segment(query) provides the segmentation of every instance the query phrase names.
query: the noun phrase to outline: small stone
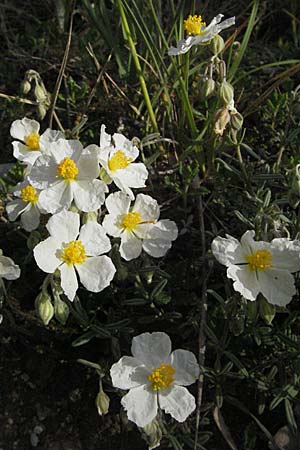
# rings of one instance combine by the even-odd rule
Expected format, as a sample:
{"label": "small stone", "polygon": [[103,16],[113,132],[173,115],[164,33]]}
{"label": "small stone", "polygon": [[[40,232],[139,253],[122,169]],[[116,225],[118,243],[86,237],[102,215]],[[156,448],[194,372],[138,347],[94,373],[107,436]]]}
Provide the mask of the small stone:
{"label": "small stone", "polygon": [[33,431],[30,436],[30,440],[31,444],[33,447],[37,447],[37,446],[39,442],[39,438]]}

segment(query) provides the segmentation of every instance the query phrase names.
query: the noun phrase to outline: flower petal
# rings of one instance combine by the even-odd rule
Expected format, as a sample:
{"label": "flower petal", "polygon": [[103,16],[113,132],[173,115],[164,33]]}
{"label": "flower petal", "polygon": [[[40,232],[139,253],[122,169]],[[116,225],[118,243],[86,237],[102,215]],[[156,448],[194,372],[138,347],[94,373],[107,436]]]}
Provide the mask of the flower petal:
{"label": "flower petal", "polygon": [[50,154],[50,152],[49,147],[51,143],[56,141],[59,139],[63,139],[65,138],[64,134],[60,131],[56,130],[48,129],[44,130],[46,131],[40,136],[40,138],[39,142],[41,150],[43,154]]}
{"label": "flower petal", "polygon": [[83,147],[79,140],[72,140],[61,139],[52,142],[49,146],[49,152],[52,156],[58,165],[64,158],[71,158],[76,164],[79,159],[83,151]]}
{"label": "flower petal", "polygon": [[273,268],[286,270],[293,273],[300,270],[300,241],[291,241],[285,238],[276,238],[271,241],[271,246],[270,250],[272,254],[272,259],[271,263]]}
{"label": "flower petal", "polygon": [[141,254],[142,248],[142,241],[136,237],[133,233],[125,231],[121,236],[120,253],[123,259],[129,261],[136,258]]}
{"label": "flower petal", "polygon": [[62,242],[67,243],[71,241],[76,239],[79,233],[80,221],[80,215],[71,211],[64,210],[52,216],[47,223],[46,227],[49,232],[51,236],[55,238],[57,242]]}
{"label": "flower petal", "polygon": [[112,380],[113,386],[122,389],[130,389],[147,383],[147,377],[149,374],[149,372],[141,362],[134,357],[124,356],[116,363],[111,367],[110,373]]}
{"label": "flower petal", "polygon": [[59,181],[54,184],[48,188],[43,190],[39,196],[39,202],[42,208],[48,212],[53,214],[58,212],[64,209],[68,209],[71,205],[73,198],[72,183],[62,180],[64,181]]}
{"label": "flower petal", "polygon": [[108,235],[116,237],[120,237],[123,231],[123,229],[121,226],[121,222],[122,222],[121,218],[119,219],[115,216],[111,214],[107,214],[109,215],[105,215],[103,220],[102,225]]}
{"label": "flower petal", "polygon": [[171,351],[171,341],[169,337],[166,333],[162,332],[154,332],[152,333],[144,333],[134,337],[132,341],[131,351],[134,357],[140,361],[145,364],[145,366],[151,370],[159,367],[163,362],[167,361],[170,355]]}
{"label": "flower petal", "polygon": [[81,282],[86,289],[92,292],[99,292],[109,286],[115,274],[116,269],[110,258],[104,255],[102,256],[88,257],[84,263],[76,265],[76,268],[78,272]]}
{"label": "flower petal", "polygon": [[121,403],[127,412],[128,419],[134,422],[138,427],[144,427],[152,421],[156,417],[157,413],[157,398],[156,393],[148,390],[146,386],[140,386],[130,390],[127,395],[122,398]]}
{"label": "flower petal", "polygon": [[166,413],[170,414],[173,418],[179,422],[184,422],[190,414],[194,411],[196,407],[195,398],[189,392],[185,387],[175,385],[167,391],[159,391],[159,402],[160,406]]}
{"label": "flower petal", "polygon": [[294,278],[288,271],[283,270],[279,270],[270,268],[263,271],[258,271],[258,280],[260,287],[261,292],[269,303],[276,305],[282,306],[286,306],[291,301],[293,296],[296,292]]}
{"label": "flower petal", "polygon": [[223,238],[219,236],[214,239],[211,245],[212,252],[216,259],[222,264],[228,267],[233,264],[238,264],[246,262],[245,259],[243,249],[239,241],[231,236],[227,235],[227,237]]}
{"label": "flower petal", "polygon": [[22,118],[24,119],[14,121],[11,126],[10,131],[11,136],[22,141],[24,141],[27,136],[33,133],[35,134],[39,133],[40,125],[37,121],[26,118]]}
{"label": "flower petal", "polygon": [[119,187],[116,181],[120,182],[125,186],[135,188],[140,188],[145,187],[145,182],[148,177],[148,171],[143,163],[131,163],[124,169],[120,169],[115,171],[115,176],[111,176],[117,185]]}
{"label": "flower petal", "polygon": [[41,151],[29,150],[27,146],[22,143],[17,141],[13,141],[12,143],[13,147],[13,156],[17,159],[25,163],[33,165],[35,162],[37,158],[41,156]]}
{"label": "flower petal", "polygon": [[74,181],[72,184],[74,199],[75,203],[79,210],[86,212],[91,212],[97,210],[104,203],[105,199],[105,192],[109,192],[107,186],[104,182],[95,179],[91,181],[86,180]]}
{"label": "flower petal", "polygon": [[158,221],[151,230],[150,236],[148,236],[152,239],[160,239],[170,241],[175,241],[178,235],[178,230],[177,226],[175,222],[168,219]]}
{"label": "flower petal", "polygon": [[195,356],[192,352],[185,350],[179,349],[172,352],[170,356],[170,363],[176,371],[174,375],[174,381],[176,385],[187,386],[194,383],[197,379],[199,375],[200,369],[197,361]]}
{"label": "flower petal", "polygon": [[180,54],[184,54],[187,53],[194,44],[195,39],[194,36],[190,36],[185,39],[184,38],[180,40],[177,44],[177,47],[171,47],[168,51],[168,55],[171,56],[176,56]]}
{"label": "flower petal", "polygon": [[138,194],[135,201],[133,208],[132,207],[133,211],[138,212],[140,213],[143,222],[155,222],[158,220],[160,213],[160,209],[157,200],[156,200],[151,197],[147,195],[142,194]]}
{"label": "flower petal", "polygon": [[8,215],[9,220],[11,221],[15,221],[20,214],[26,209],[27,205],[27,204],[20,199],[15,199],[7,204],[6,207],[6,211]]}
{"label": "flower petal", "polygon": [[105,130],[106,130],[106,126],[103,124],[101,125],[100,136],[100,148],[103,149],[111,145],[111,135],[107,134]]}
{"label": "flower petal", "polygon": [[40,221],[40,212],[36,205],[29,204],[21,216],[21,223],[24,229],[29,232],[38,228]]}
{"label": "flower petal", "polygon": [[124,214],[128,213],[130,206],[131,202],[130,197],[123,192],[119,191],[108,196],[105,202],[106,207],[109,213],[114,216],[124,215]]}
{"label": "flower petal", "polygon": [[163,257],[171,247],[172,246],[172,242],[167,240],[159,239],[145,239],[147,240],[143,240],[142,245],[143,250],[151,256],[157,258]]}
{"label": "flower petal", "polygon": [[238,266],[232,265],[227,268],[227,277],[231,279],[235,280],[233,286],[236,291],[241,293],[245,298],[252,301],[256,300],[257,296],[260,291],[260,286],[257,279],[255,271],[250,270],[248,265],[242,266]]}
{"label": "flower petal", "polygon": [[59,268],[61,275],[61,286],[65,294],[71,302],[72,301],[73,301],[76,294],[76,292],[78,288],[78,283],[76,273],[73,265],[62,264]]}
{"label": "flower petal", "polygon": [[33,166],[30,171],[28,178],[29,182],[35,187],[39,189],[45,189],[49,187],[53,183],[57,182],[57,164],[52,156],[47,155],[43,155],[37,158]]}
{"label": "flower petal", "polygon": [[100,172],[100,169],[97,156],[98,155],[89,153],[90,154],[82,154],[79,159],[77,163],[78,172],[77,179],[78,180],[92,180],[98,177]]}
{"label": "flower petal", "polygon": [[80,234],[78,238],[84,245],[87,256],[97,256],[106,253],[111,250],[111,245],[110,240],[106,234],[102,226],[95,221],[90,221],[81,227]]}
{"label": "flower petal", "polygon": [[60,243],[54,237],[50,237],[36,245],[33,251],[35,260],[37,264],[40,269],[47,273],[54,273],[54,272],[62,262],[57,256],[57,253],[60,248]]}
{"label": "flower petal", "polygon": [[20,277],[20,270],[19,266],[15,264],[13,260],[11,258],[0,255],[0,277],[2,277],[8,280],[14,280]]}

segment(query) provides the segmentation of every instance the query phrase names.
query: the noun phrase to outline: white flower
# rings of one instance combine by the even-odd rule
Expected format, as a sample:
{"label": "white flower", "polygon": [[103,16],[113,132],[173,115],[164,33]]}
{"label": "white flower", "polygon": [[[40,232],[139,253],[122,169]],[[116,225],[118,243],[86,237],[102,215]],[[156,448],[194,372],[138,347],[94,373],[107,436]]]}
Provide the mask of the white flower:
{"label": "white flower", "polygon": [[105,203],[109,214],[104,217],[103,226],[107,233],[112,236],[121,238],[120,253],[123,258],[128,261],[138,257],[141,253],[143,248],[149,255],[156,257],[162,257],[171,246],[171,242],[177,238],[178,230],[176,225],[173,221],[165,220],[158,221],[160,209],[156,200],[147,195],[142,194],[138,194],[132,208],[130,207],[131,201],[129,196],[119,191],[108,196]]}
{"label": "white flower", "polygon": [[50,237],[38,244],[34,249],[34,257],[40,269],[47,273],[54,273],[57,268],[60,272],[61,278],[61,286],[65,294],[71,301],[74,299],[78,286],[76,271],[78,274],[81,282],[86,289],[92,292],[100,292],[109,285],[113,278],[116,270],[110,258],[106,256],[98,256],[109,251],[111,248],[110,240],[106,235],[101,225],[94,221],[89,221],[79,229],[80,225],[80,218],[79,214],[64,210],[59,213],[52,216],[49,220],[46,227],[50,233]]}
{"label": "white flower", "polygon": [[33,165],[36,159],[43,154],[48,152],[49,145],[59,139],[64,137],[63,133],[59,131],[48,129],[41,135],[39,133],[40,125],[37,121],[29,119],[25,117],[21,120],[17,120],[12,123],[10,131],[11,136],[20,141],[13,141],[13,154],[15,158],[28,164]]}
{"label": "white flower", "polygon": [[93,150],[95,146],[89,146],[85,150],[79,141],[61,139],[56,142],[53,142],[50,147],[50,154],[41,156],[37,159],[28,176],[30,183],[35,187],[42,190],[39,197],[40,204],[47,212],[54,213],[69,208],[73,200],[79,210],[86,212],[95,211],[104,203],[105,195],[108,189],[105,183],[97,178],[99,174],[99,166],[96,153]]}
{"label": "white flower", "polygon": [[184,29],[187,31],[188,37],[179,41],[176,48],[175,47],[171,47],[168,52],[169,56],[174,56],[188,52],[192,46],[204,43],[209,41],[223,30],[235,24],[235,16],[227,19],[220,23],[224,15],[219,13],[211,22],[207,27],[204,21],[202,22],[202,16],[189,16],[184,22]]}
{"label": "white flower", "polygon": [[127,413],[128,419],[134,422],[140,427],[144,427],[155,418],[159,407],[179,422],[183,422],[195,410],[195,400],[185,387],[195,382],[199,374],[199,367],[193,353],[180,349],[171,353],[171,341],[167,334],[160,332],[142,334],[133,338],[131,350],[133,357],[123,356],[117,363],[113,365],[110,372],[112,380],[114,386],[121,389],[130,389],[128,393],[123,397],[121,402]]}
{"label": "white flower", "polygon": [[3,252],[0,248],[0,279],[4,278],[8,280],[14,280],[20,277],[20,269],[18,265],[16,265],[12,259],[8,257],[3,256]]}
{"label": "white flower", "polygon": [[145,182],[148,177],[148,172],[145,165],[142,163],[134,163],[139,154],[138,148],[122,134],[116,133],[112,137],[105,132],[105,125],[101,125],[100,144],[100,150],[98,154],[99,161],[101,165],[120,190],[128,194],[132,200],[134,198],[133,191],[129,188],[140,188],[145,187]]}
{"label": "white flower", "polygon": [[254,241],[255,231],[246,231],[242,237],[240,242],[236,239],[228,235],[224,238],[218,237],[213,240],[212,245],[212,251],[214,255],[219,262],[227,267],[227,277],[234,280],[233,288],[239,292],[248,300],[254,301],[260,292],[267,299],[269,303],[276,305],[285,306],[291,301],[292,297],[296,292],[292,273],[300,270],[300,259],[299,255],[300,241],[291,241],[285,238],[279,238],[273,239],[270,243],[262,241]]}
{"label": "white flower", "polygon": [[24,229],[29,232],[36,229],[39,225],[40,221],[40,212],[45,212],[39,203],[39,191],[32,186],[26,180],[23,182],[18,184],[15,189],[13,193],[18,198],[8,203],[6,207],[7,214],[10,221],[15,221],[18,216],[21,215],[21,223]]}

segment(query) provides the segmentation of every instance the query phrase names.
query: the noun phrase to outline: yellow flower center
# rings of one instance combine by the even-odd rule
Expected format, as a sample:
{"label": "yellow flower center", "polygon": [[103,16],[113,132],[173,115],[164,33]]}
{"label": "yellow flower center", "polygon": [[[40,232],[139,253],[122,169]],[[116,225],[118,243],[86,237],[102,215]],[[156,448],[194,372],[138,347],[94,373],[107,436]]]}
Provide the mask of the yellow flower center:
{"label": "yellow flower center", "polygon": [[30,133],[25,139],[25,143],[29,150],[34,151],[40,150],[39,145],[39,139],[40,137],[38,133]]}
{"label": "yellow flower center", "polygon": [[57,170],[57,174],[63,178],[69,181],[74,180],[76,177],[78,173],[78,169],[75,162],[70,158],[67,157],[62,160],[62,162],[58,165]]}
{"label": "yellow flower center", "polygon": [[34,187],[30,185],[27,186],[21,189],[21,199],[25,202],[29,202],[33,204],[35,204],[38,200],[38,195]]}
{"label": "yellow flower center", "polygon": [[109,160],[108,162],[108,166],[111,171],[115,171],[120,169],[124,169],[131,163],[132,159],[133,158],[127,158],[124,152],[120,150],[118,150]]}
{"label": "yellow flower center", "polygon": [[162,390],[167,388],[171,385],[174,380],[173,375],[174,375],[176,371],[175,370],[171,365],[161,364],[162,365],[158,368],[154,369],[152,373],[148,376],[148,380],[150,381],[152,389],[156,391]]}
{"label": "yellow flower center", "polygon": [[123,220],[122,221],[121,226],[127,230],[125,231],[130,231],[134,230],[137,226],[138,224],[142,223],[142,218],[140,213],[136,212],[129,212],[123,216]]}
{"label": "yellow flower center", "polygon": [[77,264],[82,264],[86,259],[85,247],[81,241],[70,241],[65,247],[62,253],[60,258],[68,265]]}
{"label": "yellow flower center", "polygon": [[187,19],[185,20],[184,21],[184,28],[188,35],[199,35],[203,34],[203,31],[201,31],[203,26],[206,26],[206,22],[202,22],[202,17],[199,15],[200,16],[194,15],[195,16],[189,15]]}
{"label": "yellow flower center", "polygon": [[248,262],[250,270],[254,271],[257,270],[263,271],[264,270],[271,267],[271,261],[272,257],[270,251],[266,249],[262,249],[257,251],[251,255],[246,256],[246,261]]}

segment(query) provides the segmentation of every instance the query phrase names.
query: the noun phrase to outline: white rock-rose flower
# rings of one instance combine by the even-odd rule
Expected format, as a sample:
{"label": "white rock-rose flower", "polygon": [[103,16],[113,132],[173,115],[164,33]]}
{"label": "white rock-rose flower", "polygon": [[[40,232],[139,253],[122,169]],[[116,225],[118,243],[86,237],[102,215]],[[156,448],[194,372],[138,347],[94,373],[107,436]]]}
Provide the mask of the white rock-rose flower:
{"label": "white rock-rose flower", "polygon": [[64,210],[59,213],[52,216],[47,223],[46,227],[50,235],[47,239],[39,243],[34,249],[34,257],[40,269],[47,273],[54,273],[58,268],[61,276],[61,286],[66,296],[72,301],[78,288],[77,273],[83,286],[88,290],[92,292],[100,292],[109,285],[113,278],[116,270],[111,260],[108,256],[102,255],[111,249],[110,240],[106,235],[101,225],[94,221],[90,221],[83,225],[80,230],[80,218],[79,214],[69,211]]}
{"label": "white rock-rose flower", "polygon": [[79,141],[61,139],[56,142],[53,142],[50,147],[50,154],[41,156],[37,159],[28,176],[30,183],[38,189],[42,190],[39,197],[40,205],[48,212],[53,214],[62,210],[70,207],[73,200],[78,209],[84,212],[89,212],[97,210],[104,202],[106,193],[108,189],[105,183],[97,178],[100,170],[96,154],[93,150],[95,146],[89,146],[85,150]]}
{"label": "white rock-rose flower", "polygon": [[8,280],[14,280],[20,277],[20,267],[16,264],[14,262],[11,258],[4,256],[3,257],[3,252],[0,248],[0,280],[1,282],[3,277],[4,278]]}
{"label": "white rock-rose flower", "polygon": [[129,188],[140,188],[145,187],[145,182],[148,177],[148,172],[145,165],[142,163],[134,163],[139,154],[138,148],[129,140],[123,135],[119,133],[115,133],[112,137],[105,132],[105,125],[101,125],[100,144],[100,149],[98,153],[98,158],[101,165],[105,170],[111,180],[113,180],[117,187],[122,191],[126,193],[134,200],[134,196],[132,190]]}
{"label": "white rock-rose flower", "polygon": [[117,363],[113,365],[110,372],[112,380],[114,386],[123,390],[129,389],[128,393],[123,397],[121,403],[127,412],[128,418],[140,427],[144,427],[156,417],[159,407],[179,422],[183,422],[195,410],[195,399],[184,386],[194,383],[199,375],[199,367],[194,354],[189,351],[180,349],[171,352],[171,341],[168,335],[162,332],[155,332],[151,333],[144,333],[133,338],[131,350],[133,357],[126,356],[121,358]]}
{"label": "white rock-rose flower", "polygon": [[235,24],[235,17],[232,17],[221,22],[221,21],[224,16],[223,14],[218,14],[211,22],[207,27],[201,16],[193,15],[195,16],[190,15],[184,22],[184,29],[187,33],[188,36],[186,38],[179,41],[176,48],[172,46],[167,53],[171,56],[176,56],[188,52],[192,46],[208,42],[212,39],[223,30]]}
{"label": "white rock-rose flower", "polygon": [[40,129],[40,125],[37,121],[26,118],[14,121],[11,126],[10,133],[12,137],[20,141],[13,141],[13,154],[15,158],[31,166],[41,154],[47,154],[48,150],[50,144],[64,137],[62,132],[55,130],[47,129],[41,136],[39,133]]}
{"label": "white rock-rose flower", "polygon": [[266,298],[268,302],[275,305],[284,306],[288,304],[296,292],[294,280],[292,273],[300,270],[300,241],[291,241],[286,238],[278,238],[274,239],[270,242],[258,241],[254,240],[255,232],[251,230],[244,233],[240,241],[226,234],[226,238],[218,237],[213,240],[212,245],[212,252],[218,261],[227,267],[227,277],[234,280],[233,288],[239,292],[248,300],[254,301],[260,292]]}
{"label": "white rock-rose flower", "polygon": [[128,261],[138,257],[143,250],[153,257],[161,257],[165,255],[167,250],[171,248],[172,241],[176,239],[178,234],[178,230],[175,222],[167,219],[158,221],[160,213],[160,209],[157,201],[148,195],[140,194],[137,195],[134,205],[131,208],[131,200],[129,196],[120,191],[107,196],[105,204],[109,214],[105,216],[102,224],[107,233],[112,236],[121,238],[120,251],[121,257]]}
{"label": "white rock-rose flower", "polygon": [[40,221],[40,214],[46,212],[41,206],[39,202],[39,195],[40,191],[36,189],[32,186],[26,180],[23,182],[18,184],[13,192],[14,196],[19,197],[13,200],[6,205],[6,210],[10,221],[15,221],[20,214],[21,216],[21,223],[24,229],[29,232],[38,228]]}

